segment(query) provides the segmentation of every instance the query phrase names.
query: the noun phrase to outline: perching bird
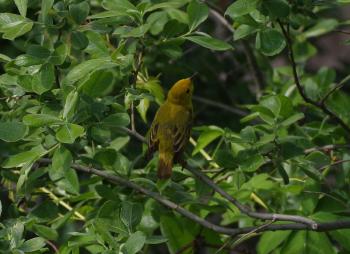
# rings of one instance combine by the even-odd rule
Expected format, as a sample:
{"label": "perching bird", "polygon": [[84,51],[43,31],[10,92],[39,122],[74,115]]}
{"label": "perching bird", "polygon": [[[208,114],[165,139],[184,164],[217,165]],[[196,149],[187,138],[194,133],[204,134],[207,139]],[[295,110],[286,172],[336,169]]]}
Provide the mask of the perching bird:
{"label": "perching bird", "polygon": [[148,155],[150,156],[157,150],[159,151],[158,178],[163,179],[171,178],[173,163],[182,163],[182,159],[181,157],[185,147],[189,139],[191,130],[193,113],[192,101],[193,85],[192,80],[193,77],[179,80],[171,87],[166,100],[159,108],[152,123],[148,136]]}

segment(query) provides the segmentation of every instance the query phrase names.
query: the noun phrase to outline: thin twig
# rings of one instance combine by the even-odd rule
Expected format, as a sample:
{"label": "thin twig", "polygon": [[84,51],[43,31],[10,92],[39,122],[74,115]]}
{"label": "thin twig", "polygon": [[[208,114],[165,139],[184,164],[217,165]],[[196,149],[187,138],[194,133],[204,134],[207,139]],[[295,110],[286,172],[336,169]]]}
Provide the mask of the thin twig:
{"label": "thin twig", "polygon": [[[135,89],[137,81],[138,75],[140,71],[142,65],[142,61],[144,53],[145,48],[143,44],[141,49],[136,56],[136,66],[131,82],[131,86],[134,90]],[[136,131],[135,122],[135,111],[134,102],[132,99],[130,106],[130,121],[131,129],[132,131]]]}
{"label": "thin twig", "polygon": [[304,224],[308,227],[314,230],[318,228],[318,224],[314,221],[310,219],[301,216],[270,213],[266,213],[256,212],[250,210],[246,207],[241,204],[241,203],[231,196],[217,185],[208,177],[197,170],[193,168],[187,167],[186,169],[190,171],[193,174],[199,179],[208,185],[213,189],[219,194],[233,204],[244,214],[250,217],[264,220],[283,221],[288,221],[300,223]]}
{"label": "thin twig", "polygon": [[[244,40],[242,40],[243,49],[246,56],[249,67],[253,73],[253,77],[255,85],[255,91],[258,99],[261,95],[261,88],[266,86],[265,85],[265,81],[263,77],[263,75],[257,63],[256,59],[248,42]],[[210,9],[210,14],[230,32],[234,35],[234,30],[232,26],[219,10],[213,8],[213,6],[208,2],[210,1],[204,1],[209,5]]]}
{"label": "thin twig", "polygon": [[322,166],[324,167],[319,168],[319,171],[323,171],[325,169],[329,167],[335,166],[343,163],[350,162],[350,159],[346,159],[344,160],[339,160],[332,163],[328,165]]}
{"label": "thin twig", "polygon": [[333,144],[331,145],[319,146],[306,149],[304,151],[305,154],[308,154],[312,152],[319,151],[328,152],[328,151],[340,149],[345,148],[350,148],[350,144]]}
{"label": "thin twig", "polygon": [[[214,190],[227,200],[233,204],[244,214],[250,217],[264,220],[283,221],[289,221],[293,222],[302,223],[306,225],[312,229],[317,229],[318,226],[316,222],[310,219],[301,216],[270,213],[263,213],[251,211],[237,200],[231,196],[217,185],[211,179],[201,172],[196,169],[190,167],[186,167],[186,169],[196,176],[199,179],[208,185]],[[125,131],[139,139],[140,141],[145,142],[145,139],[138,133],[134,131],[129,130],[125,127]],[[211,157],[203,150],[202,151],[203,155],[207,160],[212,161]],[[215,169],[220,167],[214,162],[213,161]],[[196,143],[191,137],[189,141]]]}
{"label": "thin twig", "polygon": [[51,245],[49,246],[53,249],[54,253],[59,253],[59,251],[55,244],[48,240],[44,241],[49,245]]}
{"label": "thin twig", "polygon": [[288,51],[293,73],[294,80],[300,95],[304,100],[306,102],[320,109],[326,114],[328,115],[336,121],[346,132],[350,133],[350,127],[338,116],[327,108],[326,105],[319,102],[313,100],[307,96],[302,85],[301,85],[297,71],[297,66],[294,57],[294,53],[292,47],[292,43],[291,39],[289,35],[289,26],[287,26],[287,30],[284,26],[280,20],[278,20],[279,25],[286,40],[287,44]]}
{"label": "thin twig", "polygon": [[[67,203],[62,200],[58,197],[52,192],[48,189],[44,187],[41,187],[40,190],[45,193],[48,194],[51,199],[56,202],[60,205],[67,209],[69,211],[71,211],[75,209],[72,207]],[[77,211],[72,212],[81,220],[84,221],[86,220],[85,216],[84,216],[80,213]]]}
{"label": "thin twig", "polygon": [[222,103],[205,98],[198,96],[193,96],[193,100],[196,101],[218,108],[222,109],[237,115],[242,116],[246,116],[248,113],[246,111],[236,108],[230,106]]}
{"label": "thin twig", "polygon": [[[257,227],[231,228],[221,226],[211,223],[191,212],[185,209],[180,205],[173,202],[158,194],[136,184],[135,183],[116,175],[113,175],[104,170],[99,170],[95,168],[85,166],[74,163],[71,167],[79,171],[99,176],[115,184],[120,184],[127,187],[135,190],[155,200],[166,207],[174,210],[185,217],[195,222],[204,227],[212,230],[218,233],[234,236],[238,234],[242,234],[250,232]],[[277,224],[270,225],[262,229],[258,229],[257,232],[281,230],[301,230],[324,231],[334,230],[341,229],[350,228],[350,220],[340,220],[336,221],[319,223],[317,228],[301,223]],[[52,164],[52,159],[43,158],[38,161],[44,164]]]}
{"label": "thin twig", "polygon": [[274,223],[274,221],[270,221],[266,223],[245,234],[244,234],[234,242],[233,243],[230,247],[233,249],[238,245],[247,239],[251,238],[252,236],[256,234],[256,232],[257,232],[270,225],[273,223]]}
{"label": "thin twig", "polygon": [[332,30],[335,32],[341,33],[345,34],[350,35],[350,31],[346,31],[337,29],[338,30]]}
{"label": "thin twig", "polygon": [[326,94],[320,102],[323,106],[324,105],[326,101],[329,97],[331,95],[336,91],[344,86],[346,82],[350,80],[350,75],[349,75],[346,77],[335,86]]}

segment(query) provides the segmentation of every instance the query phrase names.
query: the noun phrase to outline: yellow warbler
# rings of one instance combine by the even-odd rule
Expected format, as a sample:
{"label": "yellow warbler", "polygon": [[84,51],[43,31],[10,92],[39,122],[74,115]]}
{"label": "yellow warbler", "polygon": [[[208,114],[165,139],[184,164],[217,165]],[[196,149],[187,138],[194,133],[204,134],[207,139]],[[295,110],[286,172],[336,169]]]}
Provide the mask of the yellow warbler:
{"label": "yellow warbler", "polygon": [[193,84],[192,81],[193,76],[191,77],[177,81],[172,87],[168,93],[166,101],[159,108],[152,123],[148,136],[148,155],[152,155],[157,149],[159,152],[158,177],[161,179],[166,179],[170,177],[172,173],[172,167],[174,163],[182,163],[182,154],[190,136],[192,121],[193,110],[192,103]]}

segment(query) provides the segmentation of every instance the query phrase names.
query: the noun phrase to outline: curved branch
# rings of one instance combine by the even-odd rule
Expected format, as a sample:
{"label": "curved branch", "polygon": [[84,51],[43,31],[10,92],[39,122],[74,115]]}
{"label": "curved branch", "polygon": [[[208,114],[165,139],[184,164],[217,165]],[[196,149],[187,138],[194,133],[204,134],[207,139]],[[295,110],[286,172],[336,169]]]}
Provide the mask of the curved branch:
{"label": "curved branch", "polygon": [[[269,225],[265,227],[258,226],[254,227],[234,228],[230,228],[217,225],[207,221],[177,204],[156,193],[144,188],[143,187],[128,180],[123,178],[98,169],[77,164],[72,164],[71,167],[77,170],[82,172],[99,176],[115,184],[120,184],[124,186],[128,187],[137,191],[144,194],[149,197],[152,198],[166,207],[174,210],[180,214],[193,221],[201,225],[206,228],[210,229],[218,233],[234,236],[240,234],[248,233],[252,231],[259,232],[281,230],[302,230],[323,231],[327,231],[341,229],[350,228],[350,220],[343,220],[335,221],[331,222],[319,223],[317,228],[312,228],[308,225],[300,223],[279,224],[273,225]],[[38,161],[44,164],[51,164],[52,160],[47,158],[43,158]]]}
{"label": "curved branch", "polygon": [[320,102],[315,101],[308,97],[305,92],[303,86],[301,85],[297,71],[297,66],[295,61],[294,54],[292,47],[292,43],[291,39],[289,35],[289,32],[284,26],[280,20],[278,20],[278,23],[286,40],[288,51],[293,73],[294,81],[300,94],[304,101],[318,108],[324,112],[324,113],[332,118],[349,134],[350,132],[350,127],[338,116],[330,110],[328,108],[324,103],[324,99]]}
{"label": "curved branch", "polygon": [[301,216],[270,213],[266,213],[256,212],[252,211],[243,205],[241,203],[231,196],[217,185],[208,177],[196,169],[187,167],[186,169],[188,170],[198,178],[202,181],[208,185],[223,197],[233,204],[244,214],[250,217],[264,220],[281,221],[287,221],[301,223],[314,230],[318,229],[318,224],[314,221],[310,219]]}

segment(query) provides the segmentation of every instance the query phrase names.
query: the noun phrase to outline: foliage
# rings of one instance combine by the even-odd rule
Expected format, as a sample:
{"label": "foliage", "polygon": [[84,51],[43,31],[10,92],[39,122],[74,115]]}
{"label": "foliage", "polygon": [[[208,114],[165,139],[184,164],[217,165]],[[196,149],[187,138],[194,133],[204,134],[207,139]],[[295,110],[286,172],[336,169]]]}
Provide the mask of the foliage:
{"label": "foliage", "polygon": [[[264,221],[247,216],[181,167],[175,167],[172,179],[166,182],[158,181],[156,175],[157,157],[147,162],[144,156],[145,146],[138,141],[130,125],[134,125],[139,133],[146,134],[155,111],[164,100],[164,93],[174,81],[198,72],[199,78],[195,85],[195,122],[193,130],[194,146],[188,145],[188,165],[202,169],[220,187],[252,210],[305,216],[320,222],[335,221],[349,217],[350,195],[349,132],[339,121],[350,127],[349,94],[340,89],[350,79],[346,71],[324,67],[314,71],[308,68],[308,61],[317,54],[316,42],[319,37],[350,24],[334,15],[348,4],[348,0],[327,1],[305,0],[236,0],[219,13],[222,1],[173,0],[169,1],[153,0],[0,0],[0,63],[0,163],[1,167],[0,236],[0,253],[127,253],[175,253],[180,250],[185,253],[205,248],[213,254],[224,244],[223,253],[229,248],[247,248],[260,254],[275,253],[350,253],[350,229],[321,232],[291,230],[245,235],[257,239],[246,246],[242,237],[231,238],[206,228],[166,207],[147,196],[98,176],[77,171],[73,165],[86,165],[121,177],[159,194],[203,218],[231,228],[263,225]],[[297,66],[289,65],[288,54],[292,51]],[[296,78],[301,80],[302,89],[296,85]],[[48,158],[52,163],[41,163]]]}

